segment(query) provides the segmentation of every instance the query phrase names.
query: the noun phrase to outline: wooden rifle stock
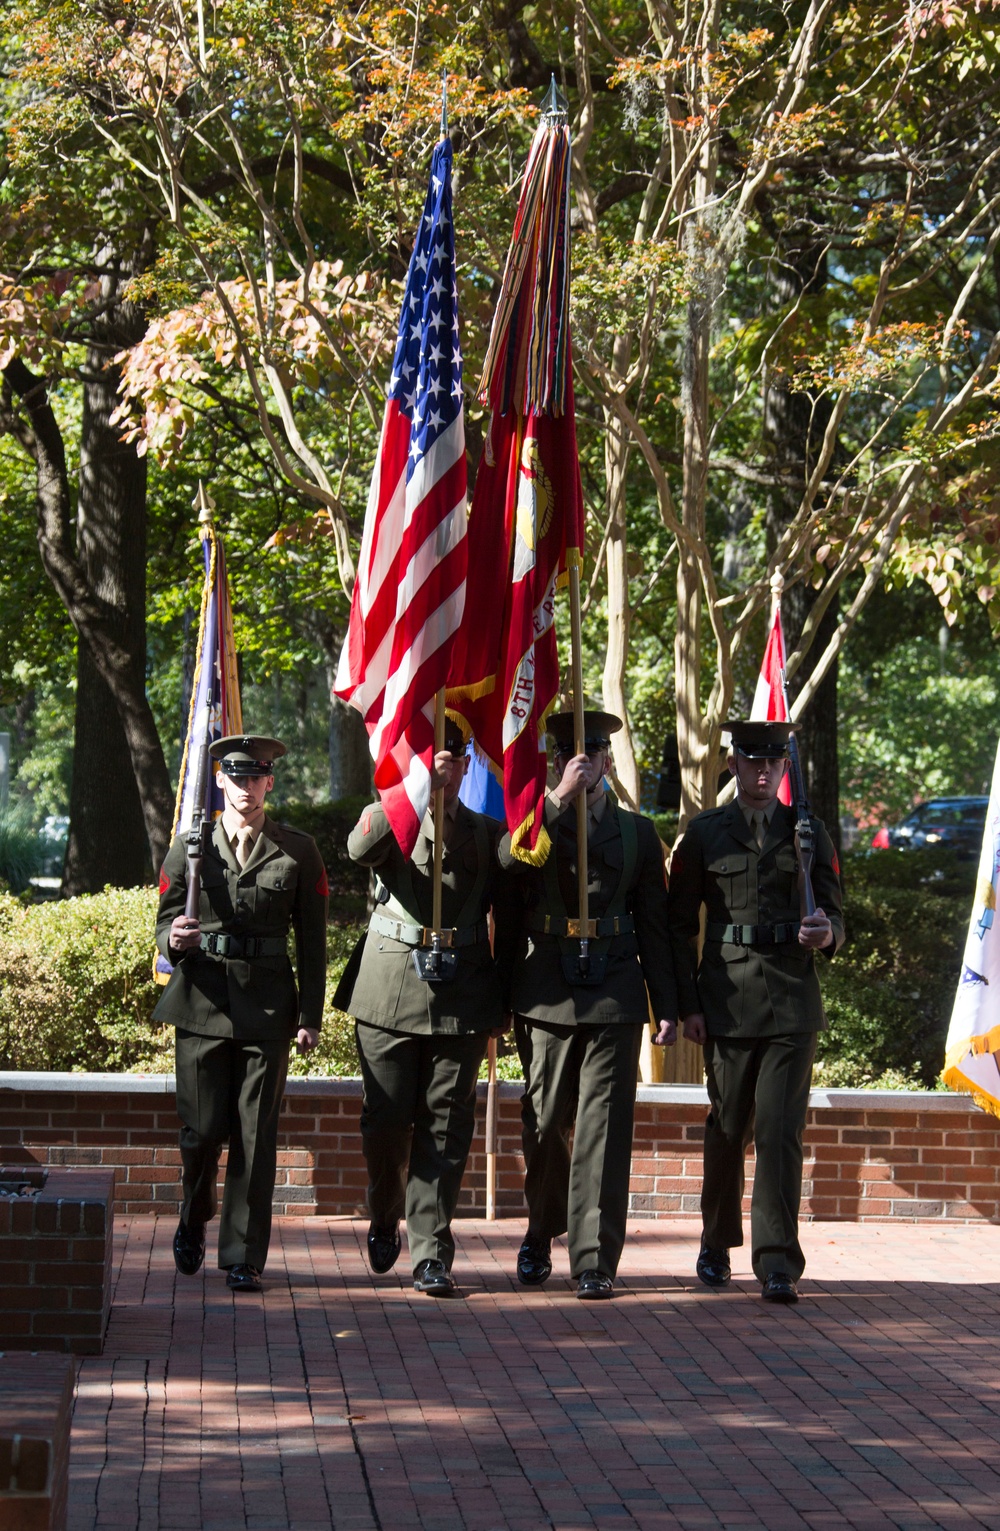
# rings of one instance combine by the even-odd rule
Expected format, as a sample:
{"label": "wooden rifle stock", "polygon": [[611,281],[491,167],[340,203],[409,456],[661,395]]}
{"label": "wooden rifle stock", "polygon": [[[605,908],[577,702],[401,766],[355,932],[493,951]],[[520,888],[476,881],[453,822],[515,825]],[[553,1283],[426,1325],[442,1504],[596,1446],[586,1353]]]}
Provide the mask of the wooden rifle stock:
{"label": "wooden rifle stock", "polygon": [[207,736],[200,745],[192,822],[186,838],[187,886],[185,908],[185,917],[198,919],[200,907],[201,873],[209,822],[205,814],[205,803],[209,754]]}

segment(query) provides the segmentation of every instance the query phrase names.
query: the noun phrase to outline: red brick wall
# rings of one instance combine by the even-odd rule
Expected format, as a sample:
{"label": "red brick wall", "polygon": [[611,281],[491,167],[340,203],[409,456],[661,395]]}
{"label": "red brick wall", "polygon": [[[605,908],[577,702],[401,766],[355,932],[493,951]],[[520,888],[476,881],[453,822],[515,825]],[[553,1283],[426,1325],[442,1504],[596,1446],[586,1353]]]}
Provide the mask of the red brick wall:
{"label": "red brick wall", "polygon": [[70,1357],[27,1355],[0,1355],[0,1531],[66,1531],[70,1427],[73,1399],[75,1365]]}
{"label": "red brick wall", "polygon": [[[887,1096],[845,1091],[815,1092],[807,1127],[803,1215],[826,1219],[1000,1221],[1000,1123],[960,1097],[940,1094]],[[44,1076],[31,1076],[31,1088],[12,1087],[16,1074],[0,1077],[0,1161],[104,1166],[115,1170],[117,1211],[177,1213],[180,1171],[174,1096],[163,1091],[168,1081],[150,1081],[144,1090],[115,1079],[113,1089],[46,1088]],[[275,1211],[284,1215],[349,1214],[363,1211],[366,1180],[358,1130],[360,1087],[357,1081],[292,1081],[284,1105]],[[648,1087],[638,1090],[631,1190],[633,1216],[697,1215],[701,1182],[701,1142],[706,1103],[699,1087]],[[499,1215],[520,1216],[523,1211],[518,1085],[501,1086],[497,1201]],[[478,1127],[462,1194],[463,1211],[481,1214],[485,1206],[484,1094],[481,1086]],[[752,1181],[753,1155],[748,1160],[748,1191]]]}
{"label": "red brick wall", "polygon": [[0,1198],[0,1348],[72,1351],[80,1355],[101,1353],[111,1299],[112,1209],[115,1181],[113,1167],[90,1166],[85,1169],[51,1168],[37,1197]]}

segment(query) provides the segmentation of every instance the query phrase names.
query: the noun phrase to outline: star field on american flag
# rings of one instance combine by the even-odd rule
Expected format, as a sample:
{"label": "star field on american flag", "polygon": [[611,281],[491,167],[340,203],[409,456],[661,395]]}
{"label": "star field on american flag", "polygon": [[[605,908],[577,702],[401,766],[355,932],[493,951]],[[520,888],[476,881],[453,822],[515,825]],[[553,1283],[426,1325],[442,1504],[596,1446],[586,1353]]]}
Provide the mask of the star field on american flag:
{"label": "star field on american flag", "polygon": [[458,326],[458,304],[451,205],[450,168],[451,146],[447,138],[437,146],[432,163],[429,188],[410,263],[388,393],[410,422],[411,436],[407,479],[443,431],[451,425],[462,407],[462,365]]}
{"label": "star field on american flag", "polygon": [[450,658],[455,635],[463,621],[468,563],[468,500],[451,188],[451,143],[445,136],[434,150],[427,196],[415,238],[402,307],[380,441],[370,488],[347,639],[338,670],[335,694],[362,712],[375,765],[374,783],[403,854],[410,855],[429,802],[434,739],[435,695],[450,683]]}

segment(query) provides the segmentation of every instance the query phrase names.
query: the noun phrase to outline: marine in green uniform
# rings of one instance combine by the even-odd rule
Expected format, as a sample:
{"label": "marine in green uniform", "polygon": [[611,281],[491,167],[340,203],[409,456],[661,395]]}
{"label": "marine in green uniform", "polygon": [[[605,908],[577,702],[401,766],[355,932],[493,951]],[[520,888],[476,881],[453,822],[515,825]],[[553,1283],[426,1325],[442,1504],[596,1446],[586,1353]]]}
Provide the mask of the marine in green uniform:
{"label": "marine in green uniform", "polygon": [[443,788],[445,823],[442,852],[442,920],[447,934],[443,960],[452,975],[439,981],[422,980],[413,961],[428,949],[433,913],[434,823],[427,813],[411,859],[404,858],[380,803],[366,808],[347,841],[351,858],[377,873],[377,904],[366,934],[335,994],[335,1004],[356,1018],[356,1034],[364,1087],[361,1132],[369,1179],[368,1259],[376,1274],[391,1270],[401,1250],[399,1222],[405,1216],[415,1290],[441,1298],[456,1290],[451,1271],[455,1249],[451,1226],[474,1131],[476,1083],[490,1033],[504,1025],[500,984],[490,946],[487,916],[497,902],[501,880],[495,857],[499,822],[467,809],[458,796],[468,763],[463,735],[449,719],[444,749],[433,758],[432,789]]}
{"label": "marine in green uniform", "polygon": [[[258,736],[232,736],[211,745],[226,804],[203,854],[199,918],[186,917],[187,869],[185,839],[175,839],[162,866],[156,936],[159,949],[175,967],[153,1017],[176,1027],[176,1080],[183,1176],[183,1209],[174,1240],[175,1263],[182,1274],[195,1275],[205,1256],[205,1225],[215,1213],[217,1171],[223,1145],[229,1142],[217,1258],[233,1291],[259,1291],[269,1244],[278,1123],[291,1039],[305,1052],[317,1044],[324,1000],[326,964],[327,877],[313,838],[267,817],[263,801],[273,786],[273,761],[287,752],[279,741]],[[287,950],[289,929],[294,930],[298,987]]]}
{"label": "marine in green uniform", "polygon": [[[539,1285],[551,1274],[551,1239],[568,1232],[570,1267],[580,1299],[610,1298],[625,1237],[635,1097],[642,1029],[654,1009],[663,1041],[673,1041],[677,1005],[668,932],[663,850],[652,823],[619,807],[605,789],[611,734],[623,725],[614,715],[597,711],[584,714],[585,752],[575,756],[573,714],[557,714],[549,720],[559,784],[546,798],[545,820],[553,845],[542,868],[512,858],[509,833],[500,843],[500,862],[521,885],[523,896],[522,935],[512,964],[510,1000],[525,1080],[521,1119],[529,1224],[518,1256],[517,1275],[523,1285]],[[597,923],[586,973],[579,967],[580,942],[567,923],[578,918],[576,798],[587,794],[589,918]]]}
{"label": "marine in green uniform", "polygon": [[[736,800],[692,819],[671,860],[669,906],[682,1018],[687,1039],[704,1045],[710,1107],[704,1143],[703,1236],[697,1271],[705,1285],[723,1287],[730,1281],[729,1249],[743,1243],[741,1211],[745,1153],[752,1135],[757,1156],[751,1208],[752,1263],[766,1301],[794,1303],[804,1261],[797,1230],[802,1174],[802,1142],[817,1033],[826,1026],[816,968],[816,952],[830,958],[844,941],[839,865],[825,826],[814,819],[816,913],[800,919],[794,809],[777,801],[787,762],[789,723],[728,723],[733,742],[728,765],[736,780]],[[699,914],[704,904],[706,921],[703,951],[698,963]]]}

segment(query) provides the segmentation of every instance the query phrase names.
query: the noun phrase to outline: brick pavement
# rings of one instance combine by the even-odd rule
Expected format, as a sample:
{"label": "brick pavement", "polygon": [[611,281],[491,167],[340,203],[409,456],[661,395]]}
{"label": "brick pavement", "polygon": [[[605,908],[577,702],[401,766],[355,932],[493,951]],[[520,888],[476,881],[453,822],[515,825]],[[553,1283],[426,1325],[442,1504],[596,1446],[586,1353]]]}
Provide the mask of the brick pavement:
{"label": "brick pavement", "polygon": [[446,1303],[416,1296],[396,1273],[374,1280],[362,1255],[365,1224],[344,1218],[283,1219],[277,1224],[264,1297],[231,1298],[217,1270],[187,1281],[173,1272],[170,1221],[136,1216],[117,1229],[115,1296],[105,1355],[81,1361],[71,1454],[70,1531],[507,1531],[663,1531],[934,1528],[1000,1527],[1000,1282],[1000,1227],[813,1224],[802,1229],[810,1269],[798,1308],[773,1310],[760,1303],[742,1250],[729,1293],[708,1293],[692,1279],[696,1230],[690,1221],[639,1221],[630,1232],[616,1301],[582,1305],[572,1295],[563,1248],[544,1291],[518,1289],[509,1276],[522,1224],[462,1222],[456,1271],[465,1297]]}

